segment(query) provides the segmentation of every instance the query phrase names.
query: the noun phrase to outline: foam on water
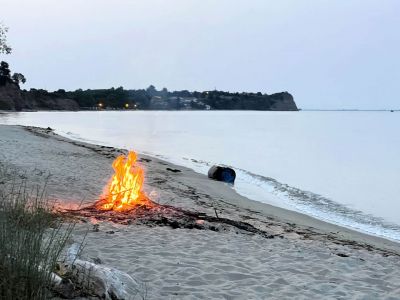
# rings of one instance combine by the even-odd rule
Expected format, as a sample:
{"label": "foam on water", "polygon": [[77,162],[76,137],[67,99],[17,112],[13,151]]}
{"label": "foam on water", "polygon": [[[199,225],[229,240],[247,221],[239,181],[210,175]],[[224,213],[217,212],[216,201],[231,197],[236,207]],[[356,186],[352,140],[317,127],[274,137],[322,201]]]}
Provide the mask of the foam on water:
{"label": "foam on water", "polygon": [[[370,214],[366,214],[359,210],[355,210],[320,195],[281,183],[272,178],[254,174],[245,170],[239,169],[241,180],[249,182],[253,185],[256,185],[266,192],[276,195],[281,201],[274,204],[284,208],[293,209],[297,211],[331,223],[343,226],[369,234],[380,236],[392,240],[400,241],[400,226],[394,223],[387,222],[382,218],[376,217]],[[240,183],[237,191],[241,193]]]}
{"label": "foam on water", "polygon": [[[388,222],[383,219],[346,206],[327,198],[309,191],[305,191],[295,187],[280,182],[273,178],[260,175],[229,165],[224,165],[235,169],[237,177],[233,188],[240,194],[251,199],[287,209],[296,211],[336,225],[343,226],[354,230],[388,239],[394,241],[400,241],[400,226],[394,223]],[[208,170],[214,163],[201,160],[186,158],[174,158],[147,152],[144,154],[166,160],[176,164],[185,166],[192,169],[197,172],[207,174]]]}

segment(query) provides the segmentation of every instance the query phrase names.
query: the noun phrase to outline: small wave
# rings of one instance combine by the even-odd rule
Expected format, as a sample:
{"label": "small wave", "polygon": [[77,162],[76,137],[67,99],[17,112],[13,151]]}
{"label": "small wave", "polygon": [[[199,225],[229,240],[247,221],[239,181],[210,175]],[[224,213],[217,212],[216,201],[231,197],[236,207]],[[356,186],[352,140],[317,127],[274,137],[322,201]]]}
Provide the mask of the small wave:
{"label": "small wave", "polygon": [[[228,165],[223,165],[233,168],[237,174],[235,189],[238,193],[253,200],[267,203],[272,205],[299,212],[327,222],[358,231],[396,241],[400,241],[400,226],[396,224],[388,222],[381,218],[351,208],[318,194],[309,191],[305,191],[281,182],[273,178],[253,173],[243,169]],[[177,164],[182,164],[200,173],[207,173],[208,168],[214,164],[207,161],[188,158],[183,158],[179,161],[171,159],[167,157],[162,158]],[[240,187],[243,183],[247,186],[257,187],[257,189],[262,191],[263,200],[257,192],[253,195],[249,195],[249,190]],[[270,201],[271,195],[277,198],[280,203]]]}
{"label": "small wave", "polygon": [[[238,174],[238,179],[248,181],[262,188],[267,192],[273,194],[283,201],[286,207],[289,206],[294,210],[331,223],[360,231],[366,233],[375,235],[386,238],[391,240],[400,241],[400,226],[393,223],[388,222],[381,218],[348,207],[335,201],[318,194],[309,191],[305,191],[280,182],[273,178],[260,175],[239,168],[235,168]],[[239,188],[238,192],[242,194]]]}

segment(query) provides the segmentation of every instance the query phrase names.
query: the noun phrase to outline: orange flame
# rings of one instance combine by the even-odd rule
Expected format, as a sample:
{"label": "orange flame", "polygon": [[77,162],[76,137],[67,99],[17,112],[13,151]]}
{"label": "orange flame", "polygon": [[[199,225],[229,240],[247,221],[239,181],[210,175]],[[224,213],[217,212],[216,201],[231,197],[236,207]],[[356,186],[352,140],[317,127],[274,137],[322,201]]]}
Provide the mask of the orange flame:
{"label": "orange flame", "polygon": [[144,170],[136,163],[137,159],[137,155],[134,151],[130,151],[127,156],[123,155],[118,156],[114,161],[112,165],[115,172],[110,181],[103,199],[98,206],[99,209],[106,210],[126,211],[137,205],[143,204],[147,200],[142,191],[142,187],[144,180]]}

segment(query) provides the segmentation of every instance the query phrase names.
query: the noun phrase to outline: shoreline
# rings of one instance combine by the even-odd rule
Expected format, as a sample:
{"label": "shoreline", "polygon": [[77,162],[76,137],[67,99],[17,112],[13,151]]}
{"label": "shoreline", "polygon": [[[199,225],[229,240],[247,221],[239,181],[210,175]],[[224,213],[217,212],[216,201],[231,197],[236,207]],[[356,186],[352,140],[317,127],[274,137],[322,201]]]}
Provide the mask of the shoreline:
{"label": "shoreline", "polygon": [[[366,130],[359,139],[353,134],[338,151],[334,150],[341,137],[335,133],[340,132],[342,125],[336,129],[338,114],[331,115],[326,129],[319,129],[316,133],[310,124],[316,125],[326,118],[319,114],[294,115],[289,113],[273,114],[263,123],[265,113],[238,113],[237,120],[245,121],[253,116],[255,124],[264,124],[254,132],[253,138],[246,138],[246,132],[252,132],[252,125],[235,127],[238,132],[239,140],[233,135],[224,137],[224,146],[219,145],[218,132],[223,132],[225,125],[210,125],[216,120],[223,118],[228,123],[236,119],[235,114],[214,112],[204,117],[202,113],[188,112],[183,115],[173,112],[128,112],[124,114],[113,112],[78,113],[46,112],[13,114],[5,115],[2,123],[56,128],[55,132],[67,138],[89,143],[122,148],[136,149],[142,153],[165,160],[178,165],[186,166],[205,175],[212,163],[223,163],[233,167],[238,174],[234,190],[248,198],[311,216],[317,219],[369,235],[380,237],[400,243],[400,220],[395,211],[399,204],[395,201],[397,193],[395,171],[398,164],[395,157],[380,155],[378,159],[371,161],[368,152],[363,151],[369,138]],[[383,154],[386,147],[397,146],[397,142],[385,138],[385,143],[378,146],[375,152]],[[372,116],[368,114],[362,117],[350,116],[345,118],[353,124],[360,124]],[[315,141],[319,146],[307,151],[307,137],[311,131],[315,135]],[[281,133],[276,131],[273,126],[282,122],[297,131],[295,135],[288,127]],[[169,120],[172,116],[179,118],[167,126],[161,126],[162,122]],[[108,126],[116,121],[121,125],[121,130]],[[360,153],[354,160],[346,155],[346,151],[350,153]],[[250,158],[255,155],[263,158],[262,164]],[[238,145],[239,141],[247,141],[243,152]],[[379,182],[375,182],[376,169],[380,170]],[[199,125],[203,117],[209,122],[203,126]],[[383,117],[373,113],[373,119],[379,120]],[[133,135],[129,127],[133,125],[137,133]],[[350,132],[356,132],[361,125],[356,125]],[[198,138],[191,133],[201,132]],[[88,123],[93,124],[94,128],[87,128]],[[381,199],[381,205],[377,205],[376,199]],[[302,130],[302,123],[309,124]],[[325,141],[327,134],[333,137]],[[105,121],[108,125],[104,127],[101,123]],[[224,153],[224,147],[231,150]],[[361,122],[351,122],[355,118]],[[260,147],[255,145],[262,140]],[[392,117],[388,124],[395,121]]]}
{"label": "shoreline", "polygon": [[[299,214],[248,199],[238,194],[231,188],[220,182],[212,180],[188,168],[175,165],[154,157],[139,155],[139,161],[145,172],[144,192],[162,208],[169,208],[173,213],[149,210],[152,220],[143,219],[139,212],[108,214],[99,215],[96,211],[86,210],[87,215],[77,214],[75,227],[69,243],[78,243],[85,239],[85,245],[79,259],[107,268],[111,267],[126,273],[138,282],[141,290],[149,299],[289,299],[297,298],[314,299],[396,298],[400,291],[400,255],[399,244],[346,229]],[[46,178],[48,199],[57,201],[68,208],[91,206],[99,197],[112,172],[111,164],[115,157],[127,151],[115,148],[74,141],[55,134],[52,130],[46,128],[0,125],[0,171],[8,168],[18,171],[17,176],[33,186],[43,184]],[[192,217],[190,226],[185,226],[188,216]],[[0,188],[8,180],[5,173],[6,180],[0,180]],[[179,212],[189,212],[187,217]],[[192,226],[198,222],[203,226]]]}
{"label": "shoreline", "polygon": [[[380,250],[393,252],[400,256],[400,242],[398,242],[370,234],[365,233],[335,224],[324,221],[302,213],[278,207],[265,203],[250,199],[240,194],[230,187],[222,183],[208,179],[206,175],[197,172],[190,168],[174,164],[154,156],[138,153],[140,158],[151,159],[167,166],[172,169],[176,169],[185,170],[190,176],[194,175],[203,179],[203,181],[198,181],[198,184],[202,185],[205,190],[209,188],[210,181],[216,185],[212,188],[222,188],[228,191],[228,199],[227,203],[232,204],[250,212],[260,214],[265,217],[272,218],[279,223],[288,224],[294,224],[301,227],[307,231],[312,231],[317,234],[326,235],[328,239],[336,240],[341,243],[354,242],[361,244],[368,244]],[[96,152],[107,151],[107,149],[116,150],[125,153],[128,149],[120,149],[112,147],[99,145],[81,141],[70,139],[52,132],[53,137],[59,140],[81,147],[87,148]],[[23,128],[35,134],[42,134],[47,131],[45,128],[15,125]],[[109,155],[109,153],[103,153],[103,155]]]}

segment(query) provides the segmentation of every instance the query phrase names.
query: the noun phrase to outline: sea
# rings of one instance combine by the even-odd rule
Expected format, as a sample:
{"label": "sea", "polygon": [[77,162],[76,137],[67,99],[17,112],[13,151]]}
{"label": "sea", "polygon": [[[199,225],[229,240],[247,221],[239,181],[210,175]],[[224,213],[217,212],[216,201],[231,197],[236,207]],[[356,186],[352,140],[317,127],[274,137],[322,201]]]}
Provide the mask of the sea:
{"label": "sea", "polygon": [[141,153],[160,158],[205,174],[212,165],[220,164],[234,168],[237,176],[234,188],[237,192],[251,199],[298,212],[332,223],[369,234],[400,242],[400,112],[380,111],[309,111],[287,112],[243,111],[81,111],[77,112],[21,112],[0,114],[0,124],[18,124],[54,128],[56,133],[72,139],[109,146],[131,149]]}

